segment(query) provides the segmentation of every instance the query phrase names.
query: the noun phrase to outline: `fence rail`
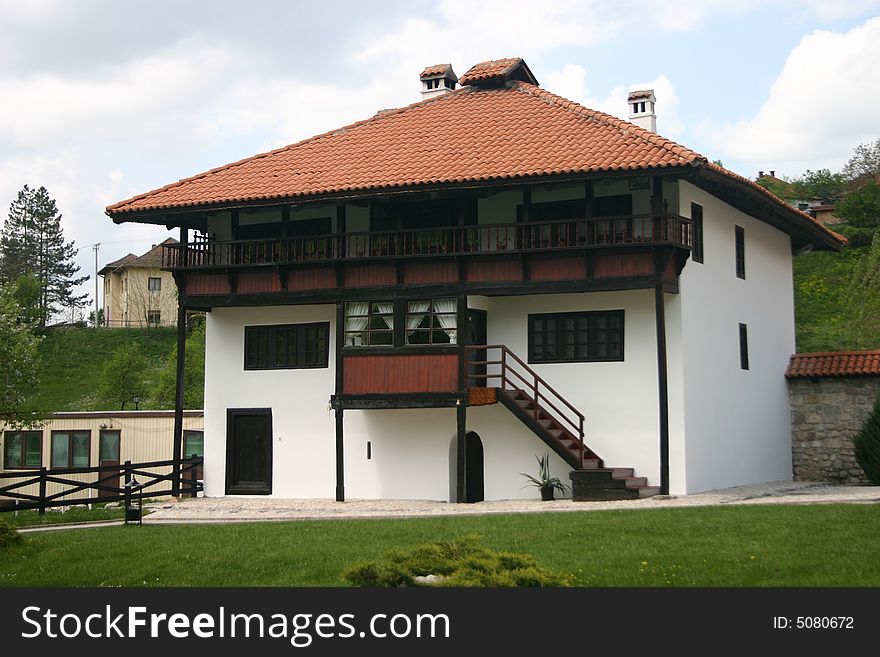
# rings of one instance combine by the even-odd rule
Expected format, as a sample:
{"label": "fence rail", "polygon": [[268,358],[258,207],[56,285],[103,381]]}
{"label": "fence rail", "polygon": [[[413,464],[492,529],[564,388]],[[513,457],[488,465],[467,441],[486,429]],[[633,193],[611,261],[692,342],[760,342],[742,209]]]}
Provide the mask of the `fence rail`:
{"label": "fence rail", "polygon": [[[120,501],[124,500],[129,507],[134,495],[160,496],[173,494],[173,484],[178,482],[180,495],[194,497],[203,490],[203,483],[197,479],[203,463],[202,457],[191,457],[182,459],[134,463],[127,461],[119,465],[50,469],[43,467],[36,471],[8,472],[0,473],[0,512],[36,509],[42,514],[50,507],[78,505]],[[51,483],[56,490],[48,491]]]}
{"label": "fence rail", "polygon": [[473,255],[510,252],[525,252],[593,248],[622,245],[668,244],[691,249],[695,238],[691,219],[667,213],[663,213],[505,224],[494,224],[363,232],[226,241],[211,240],[201,235],[188,244],[162,245],[162,268],[169,269],[269,265],[370,259],[448,255]]}

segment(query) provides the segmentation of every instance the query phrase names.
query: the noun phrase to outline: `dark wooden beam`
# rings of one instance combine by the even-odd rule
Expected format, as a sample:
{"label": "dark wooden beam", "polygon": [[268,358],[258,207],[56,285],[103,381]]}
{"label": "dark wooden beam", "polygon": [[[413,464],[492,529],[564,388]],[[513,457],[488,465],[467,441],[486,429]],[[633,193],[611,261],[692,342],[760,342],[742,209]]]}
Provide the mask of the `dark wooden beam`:
{"label": "dark wooden beam", "polygon": [[466,503],[467,499],[466,478],[466,415],[467,407],[465,403],[461,402],[456,408],[456,503]]}
{"label": "dark wooden beam", "polygon": [[661,494],[669,494],[669,430],[668,407],[668,382],[664,292],[661,284],[656,284],[655,289],[655,314],[657,353],[659,423],[660,473],[660,484]]}
{"label": "dark wooden beam", "polygon": [[[175,403],[172,456],[175,462],[172,468],[172,496],[178,497],[180,493],[180,467],[179,462],[182,453],[183,435],[183,413],[185,386],[185,370],[186,322],[187,316],[183,298],[178,295],[176,362]],[[188,243],[188,229],[180,228],[180,246],[185,250]]]}
{"label": "dark wooden beam", "polygon": [[[343,407],[336,407],[335,412],[336,488],[336,501],[341,502],[345,501],[345,492],[344,481],[345,477],[344,464],[344,411]],[[344,360],[343,356],[344,334],[344,303],[340,301],[336,305],[336,313],[335,320],[336,324],[335,337],[335,396],[337,400],[343,393],[343,370]]]}

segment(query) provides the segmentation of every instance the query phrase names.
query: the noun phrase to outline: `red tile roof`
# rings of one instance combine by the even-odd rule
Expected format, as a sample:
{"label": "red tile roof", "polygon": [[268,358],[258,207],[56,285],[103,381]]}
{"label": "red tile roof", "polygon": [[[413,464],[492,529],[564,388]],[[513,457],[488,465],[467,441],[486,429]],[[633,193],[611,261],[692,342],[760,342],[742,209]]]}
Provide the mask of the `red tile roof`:
{"label": "red tile roof", "polygon": [[786,378],[831,377],[867,375],[880,376],[880,349],[871,351],[850,351],[806,353],[793,355],[785,374]]}
{"label": "red tile roof", "polygon": [[453,77],[455,77],[451,64],[439,64],[427,67],[420,73],[420,79],[430,77],[446,75],[447,71],[451,73]]}
{"label": "red tile roof", "polygon": [[[702,156],[661,136],[604,113],[591,110],[528,83],[514,82],[508,87],[489,89],[465,88],[380,115],[286,147],[229,164],[110,206],[107,210],[112,217],[129,212],[256,200],[310,196],[363,190],[405,188],[418,185],[495,180],[531,176],[686,166],[706,161]],[[426,148],[425,144],[442,144],[443,148]]]}
{"label": "red tile roof", "polygon": [[654,94],[654,90],[635,90],[628,93],[628,100],[633,100],[641,98],[647,98]]}
{"label": "red tile roof", "polygon": [[492,60],[479,63],[473,66],[461,77],[460,82],[463,85],[469,85],[475,82],[485,81],[493,79],[503,78],[509,74],[514,68],[523,61],[519,58],[505,58],[507,59]]}

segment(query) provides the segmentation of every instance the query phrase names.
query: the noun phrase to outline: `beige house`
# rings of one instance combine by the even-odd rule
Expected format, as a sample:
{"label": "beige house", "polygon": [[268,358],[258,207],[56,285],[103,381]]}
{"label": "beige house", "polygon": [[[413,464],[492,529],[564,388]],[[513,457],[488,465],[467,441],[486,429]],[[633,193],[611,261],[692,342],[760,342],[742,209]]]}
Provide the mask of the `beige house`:
{"label": "beige house", "polygon": [[131,253],[104,266],[98,273],[104,277],[104,327],[126,327],[175,326],[177,314],[177,288],[171,272],[161,270],[161,246],[178,243],[170,237],[140,256]]}
{"label": "beige house", "polygon": [[[53,414],[43,426],[35,429],[11,429],[5,426],[0,434],[0,452],[2,459],[0,466],[0,487],[28,480],[43,467],[55,470],[121,465],[127,461],[142,463],[171,460],[173,456],[173,442],[174,410],[154,411],[119,411],[61,412]],[[203,455],[203,410],[184,410],[183,415],[183,437],[182,452],[185,457]],[[70,494],[63,499],[77,500],[98,497],[96,491],[87,489]],[[70,474],[69,478],[82,481],[95,481],[96,473]],[[46,492],[51,495],[63,490],[59,484],[50,482]],[[33,484],[17,491],[37,495],[37,485]],[[0,505],[14,503],[14,499],[0,494]],[[164,474],[170,472],[170,466],[149,469]],[[198,479],[202,477],[200,468],[197,472]]]}

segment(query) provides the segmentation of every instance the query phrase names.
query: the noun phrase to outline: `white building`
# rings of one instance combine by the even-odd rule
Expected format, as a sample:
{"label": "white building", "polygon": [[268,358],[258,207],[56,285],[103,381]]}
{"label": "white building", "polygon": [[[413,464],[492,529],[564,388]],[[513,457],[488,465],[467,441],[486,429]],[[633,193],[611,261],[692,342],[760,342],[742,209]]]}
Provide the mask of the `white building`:
{"label": "white building", "polygon": [[132,327],[175,326],[177,317],[177,291],[172,273],[161,268],[161,256],[163,247],[178,243],[172,237],[153,247],[141,257],[131,253],[102,267],[98,274],[104,278],[104,326],[112,328]]}
{"label": "white building", "polygon": [[[791,477],[789,410],[784,371],[794,347],[792,252],[807,247],[837,249],[845,240],[749,181],[642,127],[586,108],[542,90],[522,59],[478,63],[463,76],[458,90],[447,65],[425,69],[444,80],[426,100],[109,206],[112,219],[179,226],[182,244],[165,246],[163,263],[181,281],[180,304],[208,312],[205,399],[206,495],[268,494],[278,497],[424,498],[455,501],[533,497],[520,472],[535,473],[535,457],[550,452],[552,474],[572,481],[578,499],[602,499],[688,492]],[[648,93],[644,113],[652,122],[654,97]]]}

